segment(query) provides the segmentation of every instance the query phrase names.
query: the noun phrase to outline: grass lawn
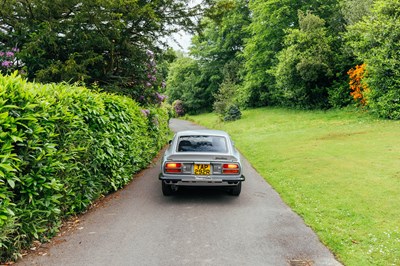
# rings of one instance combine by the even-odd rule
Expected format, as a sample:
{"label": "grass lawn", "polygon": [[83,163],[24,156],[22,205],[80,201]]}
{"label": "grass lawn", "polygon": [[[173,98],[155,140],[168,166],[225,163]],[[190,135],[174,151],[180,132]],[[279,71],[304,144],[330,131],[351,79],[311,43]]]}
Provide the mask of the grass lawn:
{"label": "grass lawn", "polygon": [[195,122],[211,128],[224,130],[230,133],[238,148],[264,178],[276,189],[287,204],[302,217],[305,221],[318,235],[323,243],[328,246],[341,262],[347,265],[400,265],[400,122],[374,119],[370,116],[352,111],[300,111],[266,108],[244,110],[242,119],[234,122],[221,123],[215,114],[207,114],[189,117]]}

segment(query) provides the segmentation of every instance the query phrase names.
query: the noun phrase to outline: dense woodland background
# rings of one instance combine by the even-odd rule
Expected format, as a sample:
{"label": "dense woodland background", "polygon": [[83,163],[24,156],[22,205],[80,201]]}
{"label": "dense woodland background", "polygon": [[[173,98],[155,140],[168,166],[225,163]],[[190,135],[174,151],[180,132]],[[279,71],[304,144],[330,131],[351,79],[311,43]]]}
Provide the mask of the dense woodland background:
{"label": "dense woodland background", "polygon": [[377,114],[382,117],[396,119],[400,118],[399,64],[400,26],[399,20],[400,2],[396,0],[382,1],[329,0],[325,1],[300,1],[286,0],[250,1],[239,0],[235,1],[218,1],[201,20],[201,30],[194,38],[189,57],[181,57],[171,65],[166,89],[171,100],[182,99],[188,112],[195,112],[213,109],[220,113],[225,111],[219,109],[233,104],[241,107],[274,106],[308,109],[338,108],[355,104]]}
{"label": "dense woodland background", "polygon": [[[28,79],[43,82],[80,82],[90,87],[125,94],[143,104],[154,103],[163,99],[162,93],[167,93],[170,104],[179,99],[180,109],[193,113],[215,110],[222,115],[231,107],[281,106],[308,109],[320,109],[343,107],[354,103],[384,118],[400,119],[399,72],[400,52],[399,0],[329,0],[325,1],[313,0],[208,0],[188,8],[188,0],[158,0],[154,1],[134,0],[115,1],[93,0],[73,0],[37,1],[6,0],[1,2],[0,15],[0,59],[2,72],[9,73],[18,68]],[[188,56],[168,49],[165,37],[182,29],[194,33]]]}

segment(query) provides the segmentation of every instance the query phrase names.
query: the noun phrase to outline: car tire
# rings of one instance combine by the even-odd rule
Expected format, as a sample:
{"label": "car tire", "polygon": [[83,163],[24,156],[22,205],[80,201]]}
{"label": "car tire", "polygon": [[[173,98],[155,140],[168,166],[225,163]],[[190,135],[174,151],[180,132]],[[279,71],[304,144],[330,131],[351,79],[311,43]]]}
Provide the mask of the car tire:
{"label": "car tire", "polygon": [[172,186],[167,184],[163,181],[161,182],[162,184],[162,191],[164,196],[169,196],[173,195],[174,191],[172,188]]}
{"label": "car tire", "polygon": [[241,192],[241,183],[243,182],[239,182],[237,185],[230,189],[230,194],[233,196],[239,196]]}

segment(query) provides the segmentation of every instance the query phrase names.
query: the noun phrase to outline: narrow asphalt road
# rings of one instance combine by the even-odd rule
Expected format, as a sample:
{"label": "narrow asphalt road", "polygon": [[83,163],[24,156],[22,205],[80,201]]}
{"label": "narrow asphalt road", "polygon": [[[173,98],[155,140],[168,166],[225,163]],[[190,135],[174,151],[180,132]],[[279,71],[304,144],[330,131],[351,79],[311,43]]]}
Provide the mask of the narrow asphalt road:
{"label": "narrow asphalt road", "polygon": [[[243,157],[246,180],[243,184],[241,196],[235,198],[222,190],[208,189],[185,189],[171,197],[163,197],[161,190],[161,184],[158,179],[160,159],[147,169],[143,171],[124,189],[107,197],[103,202],[81,217],[79,222],[72,231],[56,238],[39,253],[31,254],[19,261],[16,265],[253,265],[294,265],[298,266],[309,265],[340,265],[327,248],[322,245],[313,231],[305,225],[302,219],[283,203],[279,196],[250,165]],[[175,131],[200,127],[189,122],[173,119],[170,126]]]}

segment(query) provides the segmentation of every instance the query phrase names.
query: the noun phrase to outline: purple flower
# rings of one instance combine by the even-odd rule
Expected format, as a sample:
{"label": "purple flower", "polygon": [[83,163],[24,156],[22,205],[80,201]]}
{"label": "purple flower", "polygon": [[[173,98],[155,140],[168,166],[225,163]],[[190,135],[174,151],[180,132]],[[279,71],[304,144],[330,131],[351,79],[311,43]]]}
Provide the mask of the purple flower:
{"label": "purple flower", "polygon": [[15,47],[14,46],[11,50],[14,52],[19,52],[19,48]]}
{"label": "purple flower", "polygon": [[4,56],[6,54],[2,51],[0,51],[0,57]]}
{"label": "purple flower", "polygon": [[157,79],[157,78],[149,73],[147,76],[151,81],[155,82]]}
{"label": "purple flower", "polygon": [[139,98],[139,101],[143,101],[145,98],[142,94]]}
{"label": "purple flower", "polygon": [[146,82],[146,86],[149,87],[153,86],[152,85],[150,82]]}
{"label": "purple flower", "polygon": [[1,65],[4,67],[8,67],[12,66],[12,62],[10,61],[3,61]]}
{"label": "purple flower", "polygon": [[183,107],[183,102],[181,100],[177,100],[174,102],[174,106],[175,112],[178,116],[183,116],[185,113],[185,111]]}
{"label": "purple flower", "polygon": [[158,102],[162,103],[160,102],[163,102],[166,98],[166,96],[157,92],[156,91],[156,95]]}
{"label": "purple flower", "polygon": [[150,111],[147,109],[142,109],[141,111],[144,116],[145,114],[146,118],[149,114],[150,116]]}
{"label": "purple flower", "polygon": [[161,84],[162,88],[165,88],[166,86],[166,82],[164,81],[163,80]]}
{"label": "purple flower", "polygon": [[6,57],[14,57],[14,52],[8,51],[6,53]]}

